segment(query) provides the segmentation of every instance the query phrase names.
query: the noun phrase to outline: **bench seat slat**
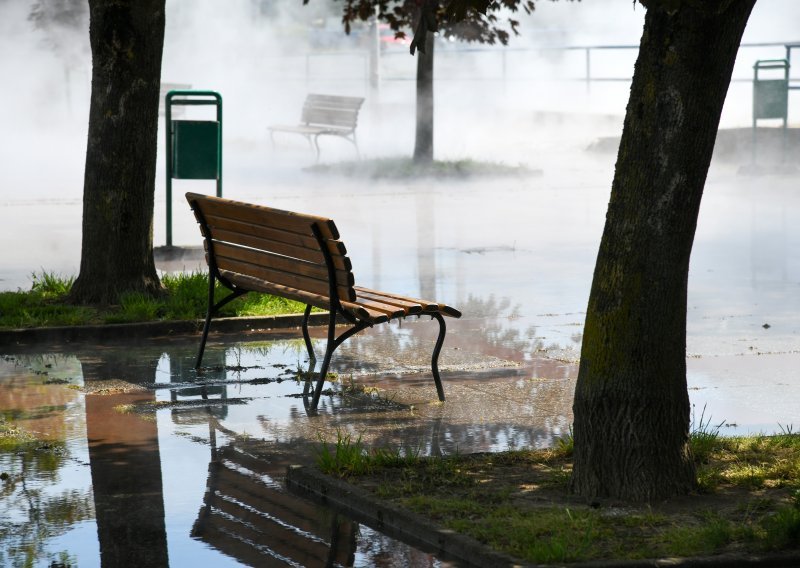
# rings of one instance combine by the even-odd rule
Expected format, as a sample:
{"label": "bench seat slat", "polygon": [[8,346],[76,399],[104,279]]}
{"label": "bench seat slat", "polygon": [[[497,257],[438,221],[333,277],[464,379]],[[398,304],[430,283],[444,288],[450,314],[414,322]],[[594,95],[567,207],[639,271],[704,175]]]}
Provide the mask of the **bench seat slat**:
{"label": "bench seat slat", "polygon": [[367,321],[372,324],[376,324],[388,322],[391,318],[386,313],[374,310],[361,305],[345,301],[341,301],[340,303],[343,309],[352,314],[360,320]]}
{"label": "bench seat slat", "polygon": [[363,300],[376,301],[391,306],[399,308],[403,310],[404,315],[413,315],[423,312],[423,307],[421,304],[392,298],[387,296],[377,294],[367,293],[362,290],[362,291],[357,292],[357,302],[361,302]]}
{"label": "bench seat slat", "polygon": [[390,319],[401,317],[407,314],[403,308],[373,300],[362,298],[358,298],[355,303],[355,304],[387,315]]}
{"label": "bench seat slat", "polygon": [[[262,225],[243,222],[238,220],[208,215],[205,221],[215,234],[217,230],[222,229],[241,236],[247,235],[296,246],[316,251],[321,255],[316,238],[311,235],[301,235],[296,233]],[[326,242],[329,252],[336,258],[347,254],[346,248],[340,240],[328,239]],[[238,242],[239,236],[234,238]]]}
{"label": "bench seat slat", "polygon": [[406,301],[423,305],[423,312],[427,313],[438,312],[450,317],[458,318],[462,315],[460,311],[446,304],[434,302],[429,302],[414,298],[407,297],[400,295],[372,290],[364,287],[355,286],[354,289],[356,292],[357,296],[362,293],[376,295],[388,298]]}

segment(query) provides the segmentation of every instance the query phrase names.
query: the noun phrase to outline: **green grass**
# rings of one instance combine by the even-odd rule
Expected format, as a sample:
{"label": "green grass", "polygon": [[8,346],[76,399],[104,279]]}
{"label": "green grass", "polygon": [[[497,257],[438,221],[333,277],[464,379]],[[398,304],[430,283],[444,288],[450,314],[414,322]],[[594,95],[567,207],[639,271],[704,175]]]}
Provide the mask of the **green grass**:
{"label": "green grass", "polygon": [[376,468],[397,466],[416,462],[418,455],[418,451],[406,451],[377,448],[372,450],[367,450],[363,443],[360,434],[354,441],[351,434],[337,430],[337,440],[332,446],[325,439],[320,440],[321,444],[317,451],[317,464],[324,473],[342,478],[372,473]]}
{"label": "green grass", "polygon": [[[165,291],[161,298],[153,298],[137,293],[123,294],[118,305],[101,308],[68,304],[67,297],[75,278],[44,272],[32,275],[32,285],[29,291],[0,292],[0,329],[120,323],[166,320],[191,320],[205,317],[208,289],[207,273],[164,275],[162,281]],[[276,315],[303,312],[304,304],[265,294],[250,293],[235,300],[222,308],[219,315],[231,317]],[[215,299],[222,299],[228,292],[218,284],[215,290]]]}
{"label": "green grass", "polygon": [[526,176],[539,174],[539,170],[532,170],[522,166],[512,166],[495,162],[483,162],[469,159],[457,160],[438,160],[425,164],[415,164],[410,157],[392,157],[355,161],[348,161],[331,164],[320,164],[305,168],[309,173],[332,174],[350,177],[360,177],[372,179],[405,179],[417,177],[452,178]]}
{"label": "green grass", "polygon": [[729,437],[719,435],[719,428],[702,419],[692,430],[692,449],[701,483],[697,494],[673,503],[622,507],[611,503],[591,506],[569,494],[572,448],[571,435],[561,439],[553,449],[511,451],[492,454],[459,455],[447,457],[420,457],[417,453],[367,449],[360,438],[355,441],[342,434],[334,445],[324,445],[316,465],[324,472],[341,477],[382,499],[430,519],[433,524],[470,536],[498,551],[531,563],[560,563],[597,560],[627,560],[670,557],[688,557],[744,552],[756,554],[800,549],[800,435],[788,428],[782,434]]}

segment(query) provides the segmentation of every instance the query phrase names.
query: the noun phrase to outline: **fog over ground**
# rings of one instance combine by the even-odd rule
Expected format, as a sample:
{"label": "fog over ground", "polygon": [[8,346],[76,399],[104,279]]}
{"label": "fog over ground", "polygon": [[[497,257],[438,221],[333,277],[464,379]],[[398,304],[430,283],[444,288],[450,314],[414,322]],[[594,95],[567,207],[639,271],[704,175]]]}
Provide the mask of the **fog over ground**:
{"label": "fog over ground", "polygon": [[[403,45],[387,45],[381,52],[379,89],[369,86],[368,28],[357,27],[351,37],[344,36],[339,19],[340,3],[313,0],[304,8],[299,1],[236,0],[168,0],[162,82],[218,91],[224,98],[224,182],[235,197],[237,184],[282,187],[321,182],[301,171],[314,161],[301,137],[280,136],[276,152],[269,143],[268,124],[297,122],[303,99],[309,91],[366,97],[357,132],[364,157],[409,155],[413,149],[415,60]],[[571,167],[596,137],[619,135],[645,10],[628,0],[586,0],[582,2],[539,2],[534,15],[522,17],[521,34],[506,47],[441,42],[437,48],[435,150],[438,159],[468,158],[526,165],[556,175],[560,167]],[[36,29],[29,17],[34,1],[0,1],[0,73],[4,78],[0,101],[4,135],[0,140],[0,195],[3,245],[12,247],[0,269],[0,289],[25,288],[30,270],[41,268],[69,273],[77,270],[80,216],[91,72],[87,14],[74,26],[53,25]],[[785,57],[784,42],[800,42],[800,4],[795,0],[758,0],[743,41],[747,43],[775,42],[782,45],[742,48],[722,120],[722,128],[750,126],[753,61]],[[162,132],[157,176],[155,242],[163,243],[164,174]],[[353,159],[352,147],[335,140],[324,140],[322,161]],[[800,122],[800,97],[795,90],[790,98],[790,122]],[[614,45],[625,49],[592,49],[588,56],[593,82],[585,83],[587,47]],[[176,196],[195,188],[205,191],[208,184],[176,183]],[[190,117],[207,116],[194,108]],[[613,169],[613,157],[604,168]]]}

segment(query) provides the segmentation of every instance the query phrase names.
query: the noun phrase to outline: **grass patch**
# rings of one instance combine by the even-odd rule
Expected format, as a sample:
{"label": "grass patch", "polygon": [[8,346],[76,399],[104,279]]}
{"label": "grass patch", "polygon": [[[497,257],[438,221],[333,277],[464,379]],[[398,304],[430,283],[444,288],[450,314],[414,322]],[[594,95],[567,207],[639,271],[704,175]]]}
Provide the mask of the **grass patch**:
{"label": "grass patch", "polygon": [[[160,298],[151,298],[138,293],[129,293],[122,296],[119,304],[101,308],[68,304],[67,297],[75,279],[45,272],[32,275],[32,285],[29,291],[0,292],[0,329],[121,323],[165,320],[189,320],[205,318],[208,289],[208,274],[202,273],[163,275],[162,280],[165,292]],[[231,317],[277,315],[291,313],[302,313],[304,304],[265,294],[249,293],[222,307],[219,315]],[[220,299],[228,293],[225,289],[217,283],[215,298]]]}
{"label": "grass patch", "polygon": [[800,549],[800,434],[785,430],[783,434],[739,437],[720,436],[717,428],[702,420],[693,433],[693,452],[700,477],[706,480],[697,494],[650,506],[621,506],[609,502],[593,507],[569,494],[568,485],[572,464],[572,440],[568,434],[551,449],[422,458],[415,452],[367,449],[359,439],[340,434],[336,444],[324,444],[319,454],[318,467],[324,472],[340,477],[384,500],[430,519],[433,524],[470,536],[497,550],[529,563],[561,563],[597,560],[628,560],[741,553],[759,554]]}
{"label": "grass patch", "polygon": [[346,161],[333,164],[318,164],[305,169],[311,173],[363,178],[396,180],[420,177],[437,178],[454,178],[526,176],[541,174],[539,170],[533,170],[521,165],[513,166],[495,162],[483,162],[470,159],[456,160],[437,160],[424,164],[417,164],[409,157],[391,157],[354,161]]}
{"label": "grass patch", "polygon": [[418,452],[412,451],[391,450],[379,448],[368,450],[364,445],[360,434],[354,441],[351,434],[337,430],[337,441],[332,445],[322,438],[321,444],[317,451],[317,463],[320,470],[327,474],[342,478],[367,474],[383,467],[392,467],[406,464],[415,463],[418,457]]}

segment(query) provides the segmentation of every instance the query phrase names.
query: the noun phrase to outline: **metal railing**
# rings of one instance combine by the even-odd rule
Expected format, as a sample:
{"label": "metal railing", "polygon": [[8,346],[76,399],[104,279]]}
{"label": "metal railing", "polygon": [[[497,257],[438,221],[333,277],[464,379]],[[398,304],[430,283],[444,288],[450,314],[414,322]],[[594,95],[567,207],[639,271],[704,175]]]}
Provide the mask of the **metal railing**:
{"label": "metal railing", "polygon": [[[508,61],[509,57],[520,55],[545,55],[549,52],[558,53],[583,52],[582,72],[556,78],[563,81],[579,81],[585,84],[588,92],[594,82],[629,82],[632,75],[602,76],[595,73],[594,67],[602,53],[613,51],[625,51],[636,52],[640,46],[631,44],[625,45],[596,45],[517,47],[497,47],[439,48],[436,53],[440,57],[451,55],[478,54],[494,55],[499,57],[500,76],[492,79],[507,81],[515,80]],[[307,83],[314,79],[316,66],[313,61],[329,58],[352,57],[361,60],[349,80],[364,81],[365,85],[369,85],[370,55],[367,50],[351,51],[310,52],[304,55],[304,79]],[[800,42],[751,42],[740,44],[740,56],[746,50],[769,48],[785,50],[785,57],[791,63],[793,49],[800,49]],[[383,70],[380,75],[382,82],[415,80],[413,74],[392,75]],[[404,57],[411,58],[406,50],[397,50],[380,54],[381,59]],[[734,76],[732,82],[753,82],[749,72],[753,65],[745,65],[749,75]],[[790,89],[800,89],[800,75],[796,74],[790,80]],[[436,80],[449,80],[447,74],[437,73]],[[576,66],[572,65],[574,71]]]}

